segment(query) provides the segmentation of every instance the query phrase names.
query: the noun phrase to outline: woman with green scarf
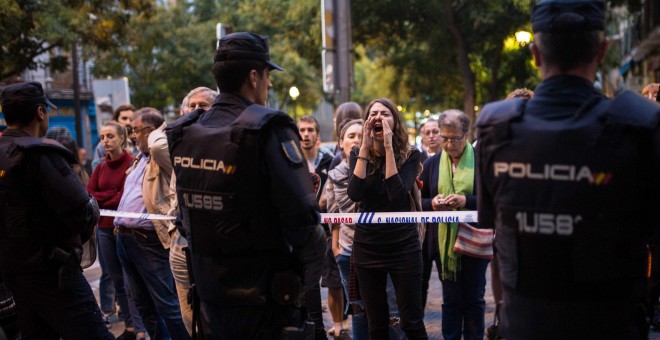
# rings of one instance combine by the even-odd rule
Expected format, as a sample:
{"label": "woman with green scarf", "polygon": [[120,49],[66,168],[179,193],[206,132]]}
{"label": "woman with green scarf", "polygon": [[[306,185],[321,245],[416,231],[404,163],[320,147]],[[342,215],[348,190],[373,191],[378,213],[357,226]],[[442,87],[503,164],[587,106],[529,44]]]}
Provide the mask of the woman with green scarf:
{"label": "woman with green scarf", "polygon": [[[458,254],[453,251],[458,231],[458,223],[446,224],[428,225],[429,236],[425,247],[429,250],[427,256],[436,261],[443,289],[442,331],[444,339],[483,339],[484,335],[485,289],[488,260]],[[460,110],[448,110],[441,113],[438,119],[442,151],[426,160],[423,165],[423,171],[419,178],[425,183],[422,192],[422,209],[429,211],[476,210],[477,206],[475,177],[474,148],[466,141],[470,123],[469,118]]]}

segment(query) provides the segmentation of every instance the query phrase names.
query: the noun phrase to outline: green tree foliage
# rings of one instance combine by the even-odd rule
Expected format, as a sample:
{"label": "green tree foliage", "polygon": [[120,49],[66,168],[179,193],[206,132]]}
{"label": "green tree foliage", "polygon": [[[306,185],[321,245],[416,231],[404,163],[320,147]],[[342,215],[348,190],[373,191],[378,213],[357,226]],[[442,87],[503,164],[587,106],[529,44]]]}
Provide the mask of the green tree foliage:
{"label": "green tree foliage", "polygon": [[[504,49],[504,41],[518,30],[525,28],[528,23],[531,0],[504,0],[500,1],[478,0],[417,0],[399,1],[395,0],[379,1],[365,0],[352,3],[353,31],[356,42],[366,45],[368,50],[378,50],[373,54],[380,54],[380,62],[393,66],[397,70],[397,75],[386,94],[413,110],[422,111],[427,108],[438,110],[450,107],[461,107],[471,116],[475,104],[502,98],[509,91],[517,87],[528,86],[535,81],[535,70],[525,61],[532,59],[525,48]],[[407,91],[396,91],[403,83]]]}
{"label": "green tree foliage", "polygon": [[273,85],[273,92],[280,106],[287,101],[288,92],[290,87],[295,86],[300,90],[300,95],[295,102],[308,114],[319,104],[323,95],[321,81],[321,13],[319,0],[245,0],[241,1],[231,0],[220,0],[218,4],[217,20],[232,27],[233,31],[247,31],[267,35],[269,39],[271,58],[286,70],[282,72],[272,72],[271,77]]}
{"label": "green tree foliage", "polygon": [[171,105],[177,107],[188,91],[197,86],[215,87],[212,71],[213,57],[216,45],[215,25],[220,23],[234,31],[248,31],[268,35],[272,59],[284,68],[284,72],[271,72],[274,105],[281,105],[289,100],[287,94],[290,86],[297,86],[301,93],[295,102],[307,112],[318,105],[322,94],[320,81],[321,75],[321,25],[319,4],[317,0],[281,1],[272,0],[226,1],[199,0],[187,1],[182,0],[155,7],[148,15],[135,16],[130,21],[123,47],[101,56],[96,63],[95,73],[99,76],[127,76],[132,90],[132,100],[136,106],[150,106],[161,109]]}
{"label": "green tree foliage", "polygon": [[[0,79],[19,74],[25,69],[36,67],[35,56],[60,48],[67,50],[76,42],[83,44],[87,57],[95,60],[97,76],[128,76],[134,104],[162,109],[170,105],[177,106],[188,91],[197,86],[215,87],[211,72],[212,58],[215,47],[215,24],[221,22],[235,31],[249,31],[269,35],[272,58],[287,70],[272,73],[274,105],[286,104],[288,89],[297,85],[301,93],[295,104],[307,113],[316,106],[324,95],[321,89],[321,13],[320,0],[0,0]],[[410,111],[437,110],[460,106],[470,113],[473,107],[502,97],[516,87],[533,87],[539,80],[526,47],[506,45],[515,31],[529,28],[529,13],[534,0],[362,0],[351,2],[356,64],[355,69],[356,87],[352,98],[363,104],[376,97],[390,97]],[[609,5],[626,5],[631,13],[639,13],[642,0],[610,0]],[[68,67],[67,58],[52,58],[47,66],[60,72]]]}
{"label": "green tree foliage", "polygon": [[[124,0],[120,1],[108,0],[85,1],[77,0],[0,0],[0,79],[20,74],[24,69],[33,69],[38,66],[35,59],[39,55],[59,48],[70,50],[74,43],[80,43],[94,50],[105,50],[118,46],[126,24],[135,13],[148,12],[153,4],[148,0]],[[53,58],[49,66],[55,71],[63,71],[68,65],[65,58]]]}
{"label": "green tree foliage", "polygon": [[94,73],[98,76],[128,76],[131,90],[131,102],[138,107],[148,106],[164,110],[170,105],[177,111],[182,100],[191,89],[200,86],[215,88],[211,70],[215,45],[215,25],[210,22],[196,23],[185,6],[176,6],[169,8],[158,6],[146,15],[139,15],[132,18],[126,33],[122,47],[100,55],[96,58]]}

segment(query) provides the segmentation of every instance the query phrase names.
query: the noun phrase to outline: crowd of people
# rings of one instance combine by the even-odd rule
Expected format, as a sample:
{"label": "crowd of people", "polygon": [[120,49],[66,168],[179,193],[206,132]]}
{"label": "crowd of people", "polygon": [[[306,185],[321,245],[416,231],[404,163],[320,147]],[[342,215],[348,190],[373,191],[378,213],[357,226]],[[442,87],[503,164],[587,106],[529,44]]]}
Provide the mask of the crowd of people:
{"label": "crowd of people", "polygon": [[[38,82],[9,85],[0,92],[0,101],[8,127],[0,139],[0,263],[3,279],[15,296],[20,331],[24,339],[112,339],[107,327],[121,319],[127,327],[118,339],[302,339],[427,339],[424,315],[434,261],[442,288],[442,334],[445,339],[645,339],[649,322],[659,328],[660,246],[653,195],[660,187],[660,113],[658,83],[645,86],[641,96],[628,92],[610,100],[593,88],[595,68],[605,55],[604,4],[597,0],[546,0],[532,8],[532,28],[536,39],[530,48],[543,80],[535,90],[517,89],[501,101],[486,105],[475,123],[461,110],[448,109],[421,125],[422,146],[411,144],[402,113],[389,98],[375,98],[364,107],[350,101],[336,107],[334,128],[338,143],[331,153],[320,149],[320,123],[310,114],[295,121],[282,111],[266,107],[271,71],[285,71],[271,59],[266,36],[239,31],[222,37],[215,52],[213,72],[219,91],[196,87],[182,101],[179,119],[168,124],[156,108],[121,105],[101,128],[92,163],[80,162],[78,149],[66,128],[48,128],[48,111],[55,109]],[[367,223],[363,221],[321,224],[319,213],[478,211],[480,223]],[[96,241],[101,272],[98,305],[80,267],[83,243]],[[495,228],[497,237],[484,245],[494,249],[494,258],[460,248],[461,239],[477,247],[472,233]],[[496,310],[491,327],[485,319],[486,272],[490,262]],[[326,304],[334,322],[328,330],[323,323],[321,287],[328,288]],[[99,208],[116,212],[116,216],[98,216]]]}

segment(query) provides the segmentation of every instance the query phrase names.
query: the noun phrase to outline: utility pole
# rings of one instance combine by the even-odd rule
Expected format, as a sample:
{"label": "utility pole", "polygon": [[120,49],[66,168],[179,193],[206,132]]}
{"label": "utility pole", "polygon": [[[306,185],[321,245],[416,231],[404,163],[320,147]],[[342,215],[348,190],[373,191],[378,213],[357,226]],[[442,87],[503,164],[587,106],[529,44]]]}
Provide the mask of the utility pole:
{"label": "utility pole", "polygon": [[349,102],[350,98],[351,84],[353,76],[352,71],[352,48],[351,27],[350,4],[350,0],[336,0],[337,24],[338,31],[337,40],[337,66],[339,103]]}
{"label": "utility pole", "polygon": [[73,100],[74,104],[75,124],[76,140],[78,147],[82,147],[83,143],[82,128],[80,93],[79,70],[78,53],[77,44],[78,43],[74,42],[72,48],[72,65],[73,87]]}
{"label": "utility pole", "polygon": [[322,9],[323,41],[323,53],[322,58],[323,62],[324,92],[335,96],[335,103],[342,103],[350,100],[350,95],[353,79],[351,23],[350,8],[350,0],[321,0]]}

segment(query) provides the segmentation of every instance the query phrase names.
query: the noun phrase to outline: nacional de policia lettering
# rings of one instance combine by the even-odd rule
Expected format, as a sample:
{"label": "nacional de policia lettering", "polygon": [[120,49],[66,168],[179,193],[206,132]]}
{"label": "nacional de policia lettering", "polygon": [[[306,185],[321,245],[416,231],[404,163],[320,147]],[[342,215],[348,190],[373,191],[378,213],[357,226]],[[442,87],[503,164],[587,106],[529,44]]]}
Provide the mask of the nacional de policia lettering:
{"label": "nacional de policia lettering", "polygon": [[350,213],[324,213],[320,214],[323,223],[358,223],[363,224],[384,223],[389,224],[412,223],[477,223],[476,211],[432,211],[425,211],[423,212],[372,212]]}

